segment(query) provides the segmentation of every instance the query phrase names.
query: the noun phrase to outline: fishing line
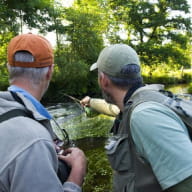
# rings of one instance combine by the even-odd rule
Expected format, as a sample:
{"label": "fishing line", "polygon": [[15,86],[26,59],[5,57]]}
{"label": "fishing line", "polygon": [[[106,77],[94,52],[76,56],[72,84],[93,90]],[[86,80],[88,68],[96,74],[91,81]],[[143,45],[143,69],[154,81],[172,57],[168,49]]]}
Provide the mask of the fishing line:
{"label": "fishing line", "polygon": [[86,111],[84,107],[80,104],[80,100],[72,96],[65,93],[64,92],[64,96],[68,97],[69,98],[75,102],[82,111],[86,113]]}
{"label": "fishing line", "polygon": [[69,136],[66,130],[61,128],[57,121],[53,118],[52,119],[61,133],[63,138],[64,144],[64,145],[68,145],[70,143]]}

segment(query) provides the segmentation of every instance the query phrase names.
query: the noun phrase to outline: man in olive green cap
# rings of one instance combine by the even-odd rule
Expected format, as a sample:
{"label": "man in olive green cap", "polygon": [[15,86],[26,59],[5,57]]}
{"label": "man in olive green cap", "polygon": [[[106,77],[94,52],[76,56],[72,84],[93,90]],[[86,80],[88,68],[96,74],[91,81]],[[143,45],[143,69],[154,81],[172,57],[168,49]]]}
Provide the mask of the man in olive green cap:
{"label": "man in olive green cap", "polygon": [[123,44],[115,44],[103,49],[100,54],[96,63],[91,66],[90,70],[98,69],[98,82],[103,94],[104,99],[108,102],[117,105],[120,110],[120,114],[115,121],[111,131],[114,135],[109,138],[105,148],[111,165],[114,170],[113,187],[113,192],[158,192],[162,191],[175,192],[191,192],[192,186],[192,144],[186,127],[178,115],[163,104],[152,101],[143,102],[141,96],[141,103],[130,110],[134,96],[144,90],[155,90],[157,86],[153,85],[144,86],[141,75],[139,58],[134,49],[127,45]]}

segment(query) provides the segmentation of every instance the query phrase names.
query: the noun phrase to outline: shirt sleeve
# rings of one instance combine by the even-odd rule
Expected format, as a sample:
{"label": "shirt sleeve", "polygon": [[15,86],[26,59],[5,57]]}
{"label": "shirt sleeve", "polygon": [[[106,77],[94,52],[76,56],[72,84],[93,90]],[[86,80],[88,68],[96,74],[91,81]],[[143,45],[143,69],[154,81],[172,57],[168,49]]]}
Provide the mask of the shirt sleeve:
{"label": "shirt sleeve", "polygon": [[11,184],[11,188],[10,192],[40,192],[44,191],[49,192],[81,192],[81,188],[75,184],[70,182],[67,182],[62,185],[60,181],[57,176],[57,167],[58,165],[57,156],[54,149],[53,143],[45,140],[41,140],[36,142],[31,145],[17,157],[15,161],[11,164],[10,173]]}
{"label": "shirt sleeve", "polygon": [[91,107],[92,108],[98,112],[101,113],[111,116],[113,116],[114,117],[118,115],[120,111],[118,107],[116,105],[108,103],[103,99],[91,98],[90,101],[90,103],[89,103]]}
{"label": "shirt sleeve", "polygon": [[173,112],[168,108],[159,103],[153,102],[146,102],[137,106],[132,113],[130,121],[131,128],[131,132],[136,148],[141,155],[150,163],[155,174],[159,182],[163,189],[166,189],[180,182],[191,175],[192,175],[192,144],[189,138],[188,134],[187,129],[180,118]]}
{"label": "shirt sleeve", "polygon": [[80,189],[82,188],[77,185],[71,182],[65,182],[63,186],[64,188],[64,192],[81,192],[82,190]]}

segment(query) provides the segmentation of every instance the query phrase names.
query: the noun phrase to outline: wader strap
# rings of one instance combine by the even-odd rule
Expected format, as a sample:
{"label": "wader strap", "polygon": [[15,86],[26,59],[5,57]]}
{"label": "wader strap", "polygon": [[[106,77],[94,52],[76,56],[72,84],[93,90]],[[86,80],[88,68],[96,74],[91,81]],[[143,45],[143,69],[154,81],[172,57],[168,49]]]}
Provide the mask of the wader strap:
{"label": "wader strap", "polygon": [[0,123],[4,121],[8,120],[15,117],[22,116],[26,117],[33,118],[30,114],[25,111],[21,109],[15,109],[11,110],[1,115],[0,116]]}
{"label": "wader strap", "polygon": [[135,187],[137,192],[161,192],[163,191],[154,173],[153,172],[152,168],[149,163],[144,158],[140,156],[136,149],[136,147],[134,141],[132,137],[130,124],[131,114],[133,110],[137,105],[138,104],[140,104],[140,100],[139,99],[136,103],[136,104],[131,101],[127,101],[126,105],[127,111],[128,109],[127,116],[127,122],[129,122],[129,124],[126,129],[129,137],[128,140],[130,148],[130,152],[132,163],[132,170],[135,174]]}

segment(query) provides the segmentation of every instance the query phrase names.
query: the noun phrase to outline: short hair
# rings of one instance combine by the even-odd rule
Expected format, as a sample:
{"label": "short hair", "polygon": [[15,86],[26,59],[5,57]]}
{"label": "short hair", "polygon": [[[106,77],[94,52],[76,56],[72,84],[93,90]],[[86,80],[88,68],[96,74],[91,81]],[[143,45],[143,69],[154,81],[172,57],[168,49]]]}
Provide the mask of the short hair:
{"label": "short hair", "polygon": [[[143,78],[141,77],[140,70],[140,66],[139,66],[135,64],[129,64],[125,65],[121,70],[121,73],[128,76],[126,77],[128,78],[124,78],[114,77],[109,75],[105,73],[112,82],[115,85],[122,88],[123,89],[128,89],[136,85],[140,85],[143,84]],[[129,75],[131,76],[131,75],[135,77],[133,78],[129,77]],[[134,74],[139,74],[137,75]]]}
{"label": "short hair", "polygon": [[[20,67],[15,67],[8,65],[9,77],[9,82],[12,83],[15,79],[20,78],[25,78],[29,80],[35,85],[41,84],[40,83],[45,74],[48,72],[49,68],[49,67],[38,68]],[[33,56],[30,52],[26,51],[19,51],[15,53],[14,57],[15,61],[26,62],[32,62],[34,61],[34,57]]]}

